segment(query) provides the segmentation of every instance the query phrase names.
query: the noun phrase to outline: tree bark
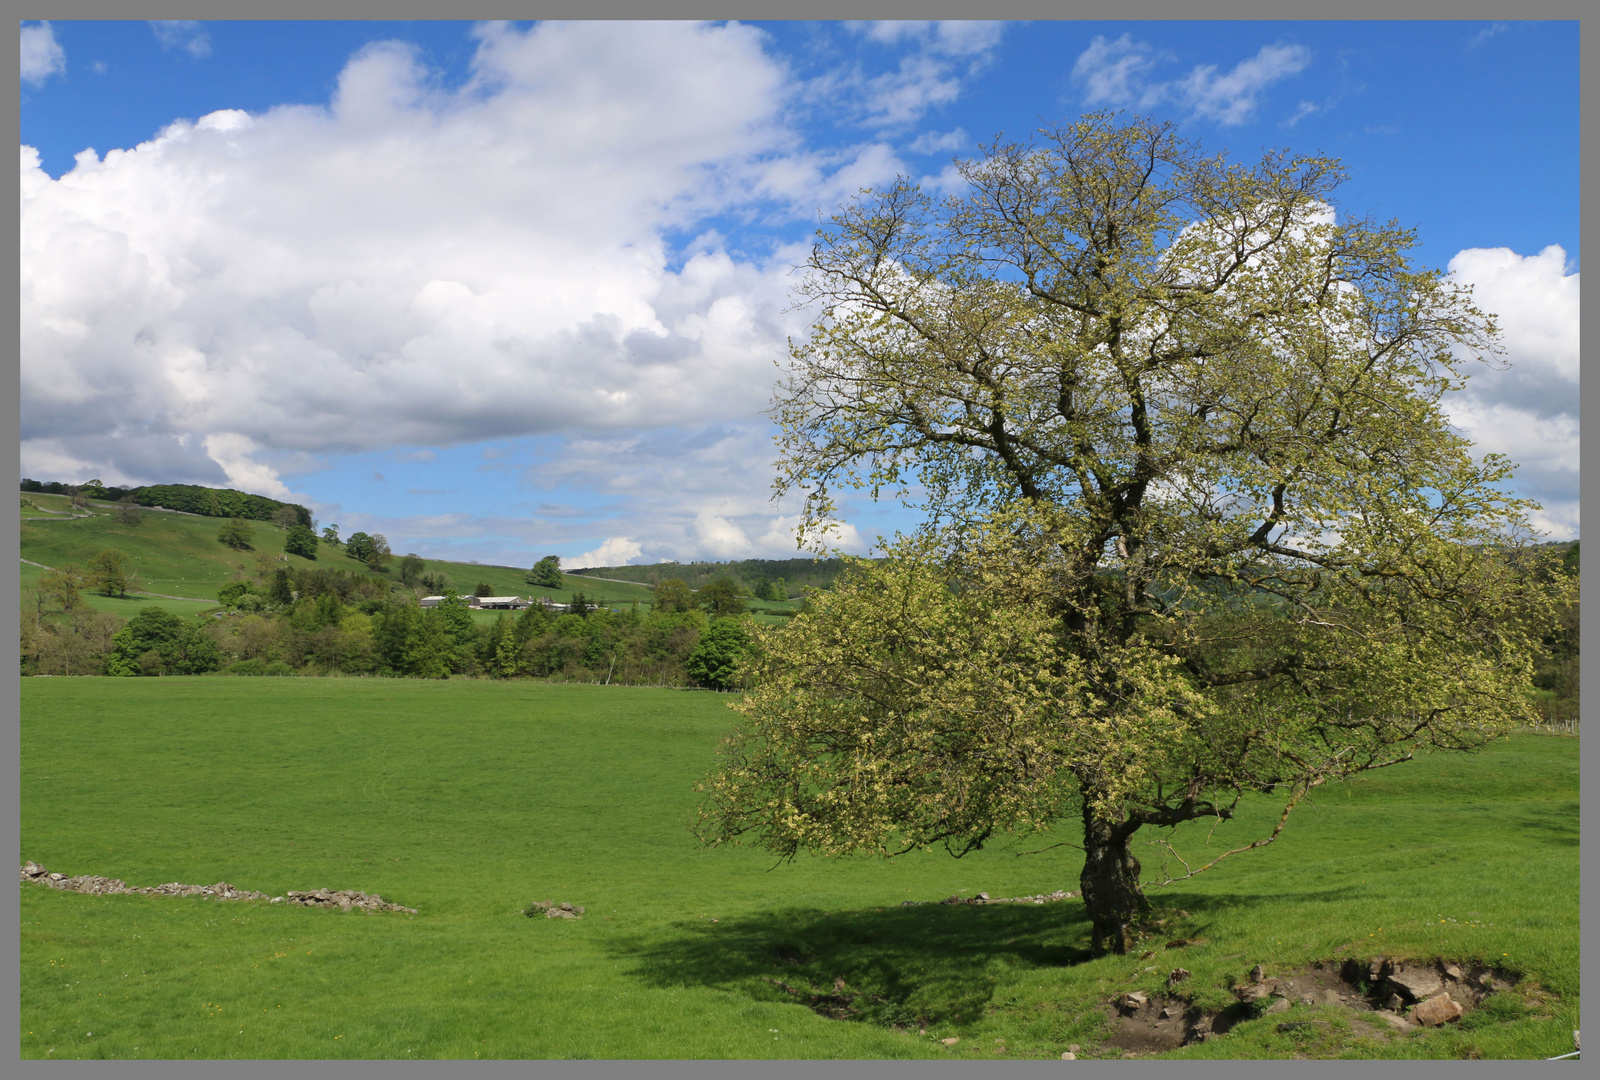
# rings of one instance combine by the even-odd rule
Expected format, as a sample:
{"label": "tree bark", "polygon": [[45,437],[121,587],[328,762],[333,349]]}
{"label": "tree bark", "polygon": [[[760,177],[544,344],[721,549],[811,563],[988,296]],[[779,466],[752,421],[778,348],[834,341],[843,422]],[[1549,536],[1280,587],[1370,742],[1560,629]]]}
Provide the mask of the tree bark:
{"label": "tree bark", "polygon": [[1096,817],[1086,806],[1084,813],[1084,839],[1085,861],[1080,878],[1082,897],[1093,926],[1091,949],[1097,954],[1111,953],[1125,954],[1133,947],[1136,924],[1151,909],[1139,886],[1140,864],[1129,849],[1128,841],[1137,827]]}

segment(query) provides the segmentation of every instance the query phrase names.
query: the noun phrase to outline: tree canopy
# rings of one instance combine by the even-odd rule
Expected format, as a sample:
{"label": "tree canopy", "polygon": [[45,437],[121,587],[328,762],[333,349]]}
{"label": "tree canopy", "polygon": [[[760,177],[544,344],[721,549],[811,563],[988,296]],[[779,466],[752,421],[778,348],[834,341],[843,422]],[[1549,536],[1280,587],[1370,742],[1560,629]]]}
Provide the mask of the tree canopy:
{"label": "tree canopy", "polygon": [[[1273,153],[1250,165],[1204,155],[1165,124],[1093,114],[1021,144],[997,142],[958,168],[965,189],[939,200],[905,179],[851,201],[820,232],[798,294],[821,309],[774,400],[781,450],[777,490],[804,493],[803,531],[831,519],[840,486],[922,499],[925,529],[848,572],[785,631],[762,631],[756,688],[736,706],[745,718],[704,787],[701,830],[708,843],[748,837],[780,852],[907,851],[938,843],[961,855],[1006,832],[1034,832],[1070,817],[1082,823],[1082,888],[1097,950],[1128,950],[1147,905],[1131,843],[1137,831],[1230,817],[1247,792],[1267,792],[1282,801],[1276,829],[1222,855],[1271,842],[1297,804],[1318,785],[1434,749],[1470,749],[1529,717],[1531,659],[1569,578],[1521,573],[1507,554],[1527,537],[1527,503],[1502,491],[1513,466],[1493,453],[1475,459],[1440,406],[1474,360],[1494,355],[1496,327],[1463,287],[1410,261],[1414,232],[1338,213],[1332,197],[1344,174],[1334,159]],[[1159,835],[1163,882],[1212,866],[1220,854],[1177,852]]]}
{"label": "tree canopy", "polygon": [[561,588],[563,584],[560,566],[561,559],[557,556],[551,555],[542,558],[531,568],[525,578],[527,584],[548,588]]}

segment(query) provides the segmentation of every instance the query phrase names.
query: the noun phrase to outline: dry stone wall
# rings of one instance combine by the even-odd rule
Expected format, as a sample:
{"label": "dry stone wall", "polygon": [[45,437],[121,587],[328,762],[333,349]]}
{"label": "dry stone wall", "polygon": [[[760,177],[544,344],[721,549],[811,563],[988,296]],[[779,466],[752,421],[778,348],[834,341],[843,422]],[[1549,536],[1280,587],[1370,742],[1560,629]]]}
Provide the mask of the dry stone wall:
{"label": "dry stone wall", "polygon": [[240,889],[224,881],[211,885],[195,885],[175,882],[146,887],[130,887],[123,880],[92,875],[69,876],[49,870],[29,860],[21,866],[21,881],[42,884],[55,889],[95,895],[130,894],[202,898],[235,901],[261,901],[327,908],[337,907],[342,910],[393,911],[416,915],[416,909],[385,901],[381,896],[356,890],[331,890],[289,891],[283,896],[271,896],[262,892]]}

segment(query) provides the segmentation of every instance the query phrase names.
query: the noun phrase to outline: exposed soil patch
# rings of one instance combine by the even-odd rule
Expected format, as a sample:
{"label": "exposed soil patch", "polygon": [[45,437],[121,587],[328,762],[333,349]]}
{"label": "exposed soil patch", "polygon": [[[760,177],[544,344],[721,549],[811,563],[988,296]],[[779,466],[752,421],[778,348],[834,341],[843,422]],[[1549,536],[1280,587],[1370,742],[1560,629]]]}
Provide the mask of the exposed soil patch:
{"label": "exposed soil patch", "polygon": [[[1159,1052],[1220,1036],[1242,1020],[1288,1011],[1297,1005],[1343,1009],[1359,1029],[1404,1031],[1454,1022],[1481,1005],[1487,995],[1516,983],[1514,975],[1477,962],[1400,961],[1379,957],[1369,960],[1324,961],[1296,971],[1269,972],[1259,965],[1233,990],[1238,1003],[1222,1011],[1200,1010],[1182,997],[1135,991],[1109,1002],[1110,1016],[1118,1028],[1109,1045],[1137,1053]],[[1318,1020],[1286,1018],[1278,1027],[1285,1032],[1319,1024]],[[1169,986],[1180,986],[1189,973],[1177,968],[1169,979]]]}
{"label": "exposed soil patch", "polygon": [[[856,1019],[863,1012],[862,1005],[881,1005],[887,1003],[885,998],[852,990],[846,984],[843,978],[835,978],[833,992],[819,991],[810,986],[796,987],[777,979],[769,978],[765,981],[794,996],[813,1011],[826,1018],[838,1020]],[[906,1024],[890,1025],[903,1028]]]}
{"label": "exposed soil patch", "polygon": [[379,911],[395,911],[416,915],[416,909],[385,901],[381,896],[356,890],[328,890],[290,891],[284,896],[270,897],[265,893],[237,888],[225,882],[209,885],[195,885],[175,882],[146,887],[131,887],[119,879],[88,875],[69,877],[60,873],[54,873],[29,860],[21,866],[21,881],[42,884],[55,889],[97,895],[132,894],[189,897],[231,901],[267,901],[271,903],[287,903],[302,906]]}

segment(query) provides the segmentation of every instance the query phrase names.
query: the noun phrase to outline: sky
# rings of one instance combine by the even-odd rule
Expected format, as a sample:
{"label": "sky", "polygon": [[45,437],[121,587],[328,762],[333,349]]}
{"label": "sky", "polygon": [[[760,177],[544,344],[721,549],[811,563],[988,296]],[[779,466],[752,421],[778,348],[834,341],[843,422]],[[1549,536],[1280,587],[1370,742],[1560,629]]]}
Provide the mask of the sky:
{"label": "sky", "polygon": [[[789,347],[810,325],[790,296],[817,223],[854,192],[905,175],[950,191],[954,160],[1096,108],[1169,119],[1205,149],[1249,160],[1274,147],[1339,156],[1351,175],[1336,197],[1340,215],[1395,219],[1418,230],[1417,260],[1473,285],[1479,305],[1499,316],[1506,369],[1480,367],[1447,405],[1453,423],[1481,449],[1519,461],[1515,491],[1542,504],[1532,521],[1553,540],[1578,536],[1579,55],[1577,22],[512,23],[71,21],[21,23],[21,475],[38,480],[225,485],[308,505],[320,524],[384,534],[397,552],[521,567],[554,553],[568,566],[796,556],[797,505],[771,502],[775,429],[763,414]],[[914,521],[902,506],[846,497],[833,542],[854,553]]]}

